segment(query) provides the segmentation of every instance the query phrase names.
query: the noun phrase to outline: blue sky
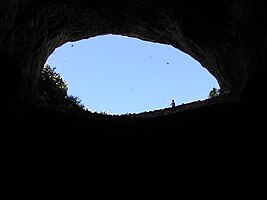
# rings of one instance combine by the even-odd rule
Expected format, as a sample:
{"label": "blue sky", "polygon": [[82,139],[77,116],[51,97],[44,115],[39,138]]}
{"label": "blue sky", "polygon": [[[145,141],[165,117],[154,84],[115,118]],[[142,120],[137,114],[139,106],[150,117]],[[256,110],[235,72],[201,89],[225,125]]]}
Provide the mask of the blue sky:
{"label": "blue sky", "polygon": [[170,103],[174,98],[176,105],[187,103],[197,100],[203,100],[207,98],[210,91],[213,87],[219,88],[218,84],[215,78],[195,60],[190,56],[171,46],[162,44],[143,41],[139,39],[122,36],[108,35],[103,36],[99,36],[75,42],[69,42],[56,49],[48,58],[47,63],[52,67],[56,67],[56,70],[68,84],[68,94],[76,96],[80,98],[83,105],[93,112],[106,112],[110,114],[116,114],[137,113],[170,107]]}

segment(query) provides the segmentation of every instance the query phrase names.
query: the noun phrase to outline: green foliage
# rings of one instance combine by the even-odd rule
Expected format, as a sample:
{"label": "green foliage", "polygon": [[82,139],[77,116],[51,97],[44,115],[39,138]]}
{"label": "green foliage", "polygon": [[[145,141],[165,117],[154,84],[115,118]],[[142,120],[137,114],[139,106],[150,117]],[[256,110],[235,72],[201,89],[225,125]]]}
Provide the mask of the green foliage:
{"label": "green foliage", "polygon": [[107,115],[109,114],[105,111],[100,112],[99,114],[103,115]]}
{"label": "green foliage", "polygon": [[209,93],[208,98],[212,98],[220,95],[221,94],[221,90],[214,87],[213,88]]}
{"label": "green foliage", "polygon": [[39,77],[37,85],[36,100],[37,104],[47,104],[65,106],[76,109],[84,109],[84,106],[79,98],[72,95],[67,95],[67,91],[68,89],[66,81],[61,77],[59,73],[55,72],[55,68],[51,69],[50,65],[46,64],[42,70]]}
{"label": "green foliage", "polygon": [[65,98],[67,95],[67,83],[63,80],[59,74],[55,72],[55,68],[51,69],[50,65],[45,65],[40,74],[39,77],[37,85],[37,99],[38,103],[57,104],[61,104],[64,102]]}
{"label": "green foliage", "polygon": [[81,102],[80,98],[72,95],[68,96],[67,95],[65,99],[65,103],[68,107],[77,108],[75,109],[80,109],[80,108],[85,110],[85,107]]}

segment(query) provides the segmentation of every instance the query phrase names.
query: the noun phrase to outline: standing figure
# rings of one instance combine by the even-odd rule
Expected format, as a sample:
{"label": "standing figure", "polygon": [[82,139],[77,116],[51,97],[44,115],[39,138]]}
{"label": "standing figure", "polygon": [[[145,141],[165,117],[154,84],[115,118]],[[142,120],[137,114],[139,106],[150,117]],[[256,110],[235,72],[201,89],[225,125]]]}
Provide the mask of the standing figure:
{"label": "standing figure", "polygon": [[170,104],[173,109],[175,106],[175,101],[173,99],[171,104]]}

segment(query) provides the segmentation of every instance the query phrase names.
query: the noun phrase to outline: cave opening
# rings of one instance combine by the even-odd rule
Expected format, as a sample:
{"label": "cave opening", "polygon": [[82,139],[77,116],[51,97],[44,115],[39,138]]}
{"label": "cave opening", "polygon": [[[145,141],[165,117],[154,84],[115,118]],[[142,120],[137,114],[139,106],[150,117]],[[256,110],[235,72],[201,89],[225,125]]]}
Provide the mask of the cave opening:
{"label": "cave opening", "polygon": [[120,115],[127,114],[135,114],[163,109],[171,107],[172,99],[177,106],[195,101],[204,100],[208,97],[210,91],[214,88],[219,88],[217,80],[204,68],[197,61],[187,54],[169,45],[145,41],[136,38],[109,34],[81,40],[74,42],[68,42],[55,49],[45,63],[49,65],[66,81],[68,90],[68,95],[77,97],[85,108],[91,112]]}

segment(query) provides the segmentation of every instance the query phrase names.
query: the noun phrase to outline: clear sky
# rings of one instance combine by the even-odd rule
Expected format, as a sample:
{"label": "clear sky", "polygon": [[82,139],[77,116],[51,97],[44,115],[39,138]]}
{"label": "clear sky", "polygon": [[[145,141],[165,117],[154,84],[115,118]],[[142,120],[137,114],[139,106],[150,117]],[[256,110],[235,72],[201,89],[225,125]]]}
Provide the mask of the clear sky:
{"label": "clear sky", "polygon": [[169,45],[149,42],[134,38],[111,35],[99,36],[75,42],[69,42],[58,48],[51,54],[47,61],[52,68],[56,66],[56,70],[67,83],[68,87],[68,95],[73,95],[79,97],[83,105],[93,112],[106,112],[109,114],[116,114],[137,113],[170,107],[170,104],[173,98],[177,105],[194,101],[207,99],[210,90],[214,87],[219,88],[218,84],[215,78],[193,58],[177,49]]}

